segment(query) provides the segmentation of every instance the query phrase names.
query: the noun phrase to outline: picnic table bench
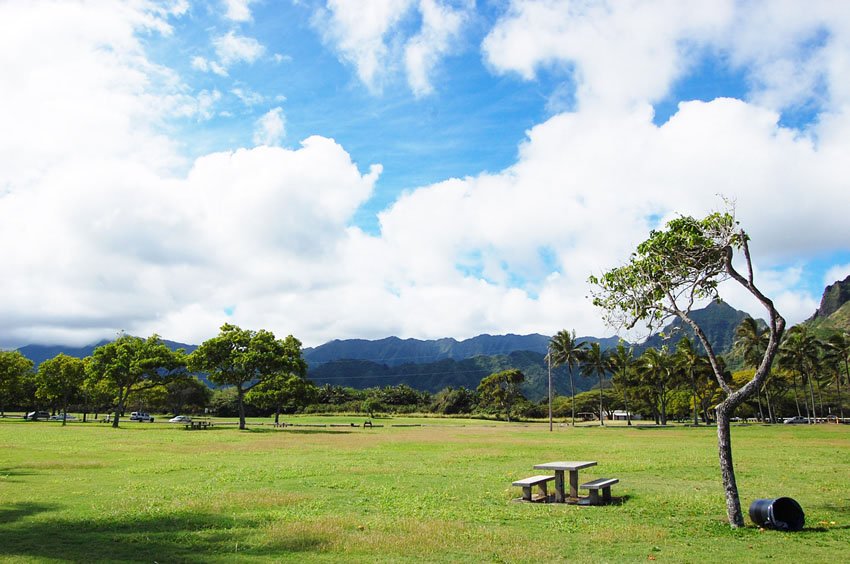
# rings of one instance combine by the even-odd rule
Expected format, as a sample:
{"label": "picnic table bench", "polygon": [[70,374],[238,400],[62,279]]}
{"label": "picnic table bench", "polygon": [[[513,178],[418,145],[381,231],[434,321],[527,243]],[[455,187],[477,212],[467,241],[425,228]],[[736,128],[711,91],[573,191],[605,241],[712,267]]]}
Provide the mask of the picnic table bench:
{"label": "picnic table bench", "polygon": [[191,421],[185,424],[184,426],[186,430],[191,430],[206,429],[213,426],[213,424],[211,421],[203,420],[197,421]]}
{"label": "picnic table bench", "polygon": [[[523,493],[521,500],[525,501],[544,501],[548,500],[547,482],[555,480],[555,476],[543,475],[539,475],[515,481],[511,484],[516,487],[522,487]],[[532,495],[532,488],[537,485],[539,490],[539,495]]]}
{"label": "picnic table bench", "polygon": [[[610,491],[611,485],[615,484],[620,481],[616,478],[599,478],[595,480],[581,484],[580,488],[589,490],[589,497],[587,503],[589,505],[598,505],[611,502],[611,495]],[[602,498],[600,501],[599,493],[600,489],[602,492]]]}

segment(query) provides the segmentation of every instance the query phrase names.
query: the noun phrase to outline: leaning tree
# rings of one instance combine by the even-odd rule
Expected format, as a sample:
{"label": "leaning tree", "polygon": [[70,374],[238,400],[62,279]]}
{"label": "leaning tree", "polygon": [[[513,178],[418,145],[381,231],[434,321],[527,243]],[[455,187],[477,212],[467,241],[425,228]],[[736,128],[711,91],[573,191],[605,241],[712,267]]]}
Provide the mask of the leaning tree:
{"label": "leaning tree", "polygon": [[[593,302],[605,311],[605,320],[610,325],[631,330],[642,321],[652,332],[672,317],[678,317],[692,330],[708,355],[715,378],[725,397],[716,407],[719,461],[726,502],[727,517],[732,528],[744,525],[732,457],[730,419],[735,409],[761,386],[776,355],[786,322],[769,298],[756,286],[748,244],[749,237],[739,225],[731,211],[714,213],[702,219],[684,216],[669,221],[664,229],[651,232],[649,238],[638,246],[626,265],[608,271],[600,277],[592,276],[589,281],[594,285]],[[753,295],[767,310],[769,334],[766,348],[752,380],[738,390],[734,390],[723,376],[723,367],[704,332],[691,316],[691,308],[707,299],[719,299],[718,285],[729,279],[734,280]],[[735,251],[742,251],[746,270],[742,273],[732,264]]]}

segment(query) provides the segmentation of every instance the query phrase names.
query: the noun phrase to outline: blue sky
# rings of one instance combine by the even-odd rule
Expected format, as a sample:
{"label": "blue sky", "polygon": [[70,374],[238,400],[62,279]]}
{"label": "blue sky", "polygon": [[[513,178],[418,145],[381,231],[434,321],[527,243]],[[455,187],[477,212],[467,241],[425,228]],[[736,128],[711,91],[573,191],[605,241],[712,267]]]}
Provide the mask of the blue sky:
{"label": "blue sky", "polygon": [[[588,300],[587,277],[622,263],[650,230],[677,213],[707,214],[729,197],[752,239],[758,279],[792,323],[813,313],[824,285],[850,274],[848,158],[850,134],[850,10],[836,2],[578,2],[567,0],[248,0],[96,2],[7,1],[0,8],[0,117],[5,132],[0,149],[0,240],[13,277],[0,281],[0,345],[91,342],[121,330],[199,343],[226,321],[297,336],[312,346],[333,338],[470,337],[479,333],[550,333],[566,328],[593,335],[612,334]],[[728,285],[722,293],[733,306],[763,315],[743,291]]]}

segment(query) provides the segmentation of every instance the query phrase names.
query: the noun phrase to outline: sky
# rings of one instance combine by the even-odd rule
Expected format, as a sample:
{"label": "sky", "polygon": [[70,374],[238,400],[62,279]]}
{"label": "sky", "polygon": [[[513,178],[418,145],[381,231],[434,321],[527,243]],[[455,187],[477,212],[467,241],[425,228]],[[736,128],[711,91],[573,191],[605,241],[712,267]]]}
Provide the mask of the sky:
{"label": "sky", "polygon": [[[196,344],[215,335],[224,323],[294,335],[309,347],[337,338],[466,338],[483,333],[553,333],[563,328],[598,337],[613,334],[589,299],[588,277],[624,264],[638,243],[677,214],[706,215],[733,201],[738,219],[749,234],[757,282],[791,324],[813,314],[825,285],[850,275],[850,4],[828,0],[706,1],[482,0],[122,0],[0,0],[0,348],[34,343],[83,345],[124,332]],[[724,283],[720,293],[733,306],[763,317],[761,307],[733,284]]]}

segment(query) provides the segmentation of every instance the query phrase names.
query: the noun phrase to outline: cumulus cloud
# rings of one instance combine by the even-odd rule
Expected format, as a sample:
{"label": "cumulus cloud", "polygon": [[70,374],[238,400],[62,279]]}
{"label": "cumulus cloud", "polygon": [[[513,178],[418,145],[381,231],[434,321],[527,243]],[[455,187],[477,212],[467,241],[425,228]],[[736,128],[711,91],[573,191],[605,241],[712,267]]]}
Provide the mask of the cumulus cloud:
{"label": "cumulus cloud", "polygon": [[801,3],[797,2],[671,1],[578,2],[573,0],[511,0],[509,7],[481,44],[486,59],[496,72],[513,72],[530,81],[540,70],[555,65],[572,69],[578,85],[577,96],[580,105],[598,104],[605,107],[657,101],[664,97],[676,80],[684,76],[705,52],[725,57],[730,67],[747,72],[751,87],[750,99],[760,105],[778,110],[803,105],[819,108],[841,107],[850,99],[847,50],[850,46],[850,13],[836,2]]}
{"label": "cumulus cloud", "polygon": [[[463,0],[459,3],[444,2],[439,0],[377,0],[367,3],[345,0],[328,0],[326,8],[315,13],[314,24],[321,32],[326,43],[332,45],[339,53],[341,58],[355,67],[359,78],[367,87],[375,91],[380,90],[384,80],[400,65],[404,65],[410,87],[417,96],[432,92],[431,76],[440,59],[452,51],[459,38],[461,29],[474,7],[474,0]],[[410,11],[422,17],[421,29],[414,35],[409,34],[403,24]]]}
{"label": "cumulus cloud", "polygon": [[283,108],[277,107],[269,111],[258,119],[255,124],[255,128],[253,140],[256,145],[278,145],[285,135],[285,120],[282,109]]}
{"label": "cumulus cloud", "polygon": [[[805,265],[794,264],[811,252],[842,247],[850,236],[845,210],[850,209],[849,117],[840,104],[846,78],[836,48],[848,39],[836,22],[814,47],[784,48],[789,60],[815,60],[822,65],[829,109],[807,134],[781,126],[778,107],[799,95],[780,89],[787,79],[757,78],[752,99],[685,102],[663,126],[654,124],[651,104],[686,67],[689,55],[679,40],[686,35],[706,45],[727,45],[759,77],[779,48],[752,46],[744,33],[735,40],[738,4],[712,4],[712,13],[696,17],[673,1],[660,10],[647,3],[584,4],[515,1],[484,44],[492,68],[532,77],[544,65],[570,60],[577,65],[581,102],[575,111],[558,114],[529,129],[512,167],[409,189],[379,215],[380,233],[370,235],[351,225],[353,216],[372,194],[382,167],[355,164],[345,147],[326,137],[310,136],[295,148],[278,147],[286,129],[282,108],[274,108],[256,122],[255,147],[206,154],[186,163],[176,142],[156,127],[176,116],[207,120],[222,95],[213,89],[192,95],[173,72],[148,60],[137,33],[168,33],[174,12],[164,13],[145,4],[108,4],[44,3],[32,14],[30,1],[0,3],[0,20],[21,22],[0,36],[0,122],[11,135],[0,136],[0,249],[9,275],[0,279],[0,343],[93,341],[121,330],[197,343],[213,334],[224,321],[296,335],[310,345],[332,338],[385,336],[466,337],[482,332],[549,332],[573,327],[588,335],[609,333],[587,298],[587,276],[620,264],[653,227],[678,212],[702,215],[721,205],[718,192],[736,200],[739,219],[751,235],[758,280],[793,323],[811,315],[818,303],[804,286]],[[437,2],[378,2],[365,18],[363,36],[333,36],[365,79],[376,80],[388,48],[387,30],[416,5],[437,59],[445,53],[426,28],[453,30]],[[221,65],[255,60],[263,49],[233,34],[234,43],[220,52]],[[723,287],[731,304],[759,313],[738,289]],[[430,84],[433,68],[423,55],[420,87]],[[337,0],[328,9],[354,21],[354,12]],[[634,94],[613,79],[620,72],[625,85],[634,80]],[[572,10],[566,20],[552,5]],[[425,9],[439,13],[428,24]],[[845,265],[827,274],[840,278]],[[647,67],[655,52],[658,68]],[[795,30],[810,24],[784,23]]]}

